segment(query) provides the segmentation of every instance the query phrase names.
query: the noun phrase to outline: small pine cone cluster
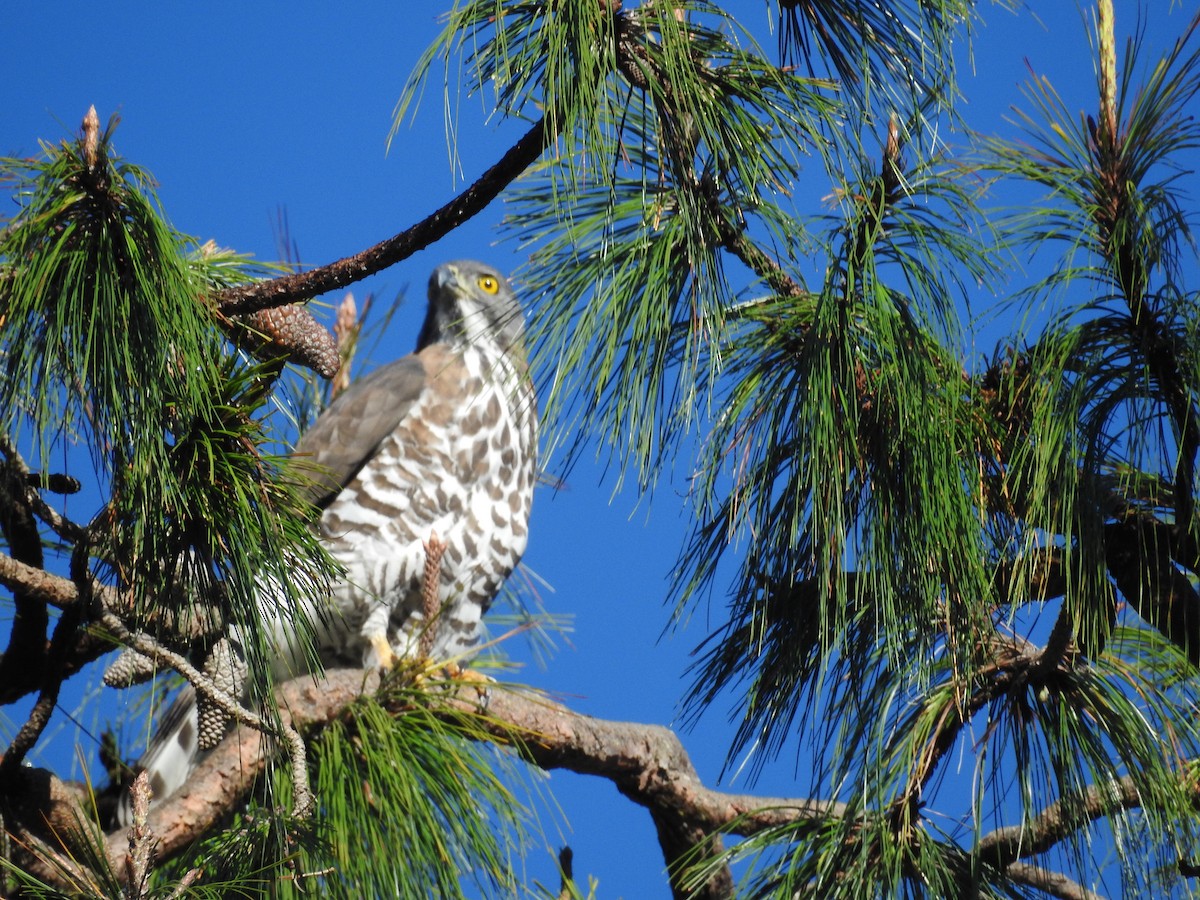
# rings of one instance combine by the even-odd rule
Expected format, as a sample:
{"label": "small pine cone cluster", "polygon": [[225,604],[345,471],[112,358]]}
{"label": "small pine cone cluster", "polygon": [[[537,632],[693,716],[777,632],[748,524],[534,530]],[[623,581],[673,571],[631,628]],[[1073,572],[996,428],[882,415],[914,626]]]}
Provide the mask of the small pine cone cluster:
{"label": "small pine cone cluster", "polygon": [[124,688],[143,683],[151,678],[157,672],[157,665],[152,659],[128,647],[120,653],[104,672],[103,681],[105,685],[115,688]]}
{"label": "small pine cone cluster", "polygon": [[288,305],[260,310],[241,319],[241,323],[251,331],[267,339],[263,344],[284,351],[289,361],[311,369],[326,378],[332,378],[338,371],[341,361],[336,341],[326,328],[321,325],[305,307],[298,305]]}
{"label": "small pine cone cluster", "polygon": [[[215,643],[204,664],[203,671],[216,687],[236,702],[241,702],[246,684],[248,673],[248,667],[239,647],[227,637],[223,637]],[[211,750],[220,743],[230,723],[230,717],[225,711],[202,695],[197,700],[198,728],[198,745],[201,750]]]}

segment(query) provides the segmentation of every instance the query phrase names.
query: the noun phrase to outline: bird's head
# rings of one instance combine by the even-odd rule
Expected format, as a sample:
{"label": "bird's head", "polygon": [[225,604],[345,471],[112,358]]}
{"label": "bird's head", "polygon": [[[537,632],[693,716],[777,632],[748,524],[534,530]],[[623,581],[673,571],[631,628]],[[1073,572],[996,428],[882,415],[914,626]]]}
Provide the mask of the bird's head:
{"label": "bird's head", "polygon": [[517,298],[503,275],[491,266],[473,260],[459,260],[442,264],[436,268],[430,279],[428,293],[429,302],[425,321],[418,340],[418,350],[433,343],[448,341],[464,341],[474,343],[487,339],[494,340],[505,352],[518,347],[523,339],[525,326],[524,317]]}

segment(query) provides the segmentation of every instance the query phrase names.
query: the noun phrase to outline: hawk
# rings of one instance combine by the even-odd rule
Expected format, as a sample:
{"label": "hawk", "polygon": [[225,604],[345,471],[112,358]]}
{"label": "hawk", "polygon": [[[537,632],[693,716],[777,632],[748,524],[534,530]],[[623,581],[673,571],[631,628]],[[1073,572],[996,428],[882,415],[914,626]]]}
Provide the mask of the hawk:
{"label": "hawk", "polygon": [[[497,270],[473,260],[439,265],[429,281],[427,312],[414,353],[362,377],[336,398],[300,440],[295,452],[311,460],[319,473],[310,498],[322,511],[318,527],[323,543],[346,571],[315,622],[318,654],[324,664],[392,665],[397,657],[415,656],[423,630],[433,628],[428,656],[435,660],[461,659],[477,648],[484,613],[525,550],[536,469],[537,416],[524,347],[524,317],[512,289]],[[201,751],[194,694],[187,688],[166,715],[141,762],[156,799],[164,799],[187,779]],[[273,630],[278,653],[274,666],[277,679],[304,672],[301,653],[286,622],[276,616],[265,624]],[[423,595],[427,543],[435,539],[444,546],[439,571],[437,620],[425,622]],[[129,816],[124,803],[119,818],[126,824]]]}

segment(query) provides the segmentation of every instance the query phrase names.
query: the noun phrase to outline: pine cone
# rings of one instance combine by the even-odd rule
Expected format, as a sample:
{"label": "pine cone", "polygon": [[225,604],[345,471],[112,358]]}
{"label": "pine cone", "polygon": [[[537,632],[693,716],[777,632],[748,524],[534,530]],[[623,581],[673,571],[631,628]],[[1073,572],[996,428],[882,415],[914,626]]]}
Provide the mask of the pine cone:
{"label": "pine cone", "polygon": [[341,361],[335,339],[305,307],[296,304],[260,310],[240,319],[240,323],[257,337],[261,345],[256,352],[260,354],[268,348],[284,352],[290,362],[312,369],[327,379],[337,374]]}
{"label": "pine cone", "polygon": [[115,688],[124,688],[143,683],[151,678],[157,670],[156,663],[150,658],[132,649],[125,649],[118,656],[106,669],[103,676],[104,685]]}
{"label": "pine cone", "polygon": [[[240,701],[243,695],[248,673],[248,668],[239,647],[226,637],[222,637],[213,647],[203,667],[204,674],[213,681],[216,687],[236,701]],[[201,750],[213,749],[222,739],[231,720],[226,712],[203,696],[199,696],[197,703],[198,725],[198,745]]]}

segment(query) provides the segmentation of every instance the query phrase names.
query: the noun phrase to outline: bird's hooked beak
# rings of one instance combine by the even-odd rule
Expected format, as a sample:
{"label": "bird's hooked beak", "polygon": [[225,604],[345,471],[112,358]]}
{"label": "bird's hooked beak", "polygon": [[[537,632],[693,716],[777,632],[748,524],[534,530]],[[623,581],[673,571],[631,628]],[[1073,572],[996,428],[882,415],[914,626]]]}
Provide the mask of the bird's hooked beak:
{"label": "bird's hooked beak", "polygon": [[456,295],[461,293],[458,268],[452,264],[446,263],[437,267],[432,274],[429,287],[430,297],[449,288],[453,288]]}

